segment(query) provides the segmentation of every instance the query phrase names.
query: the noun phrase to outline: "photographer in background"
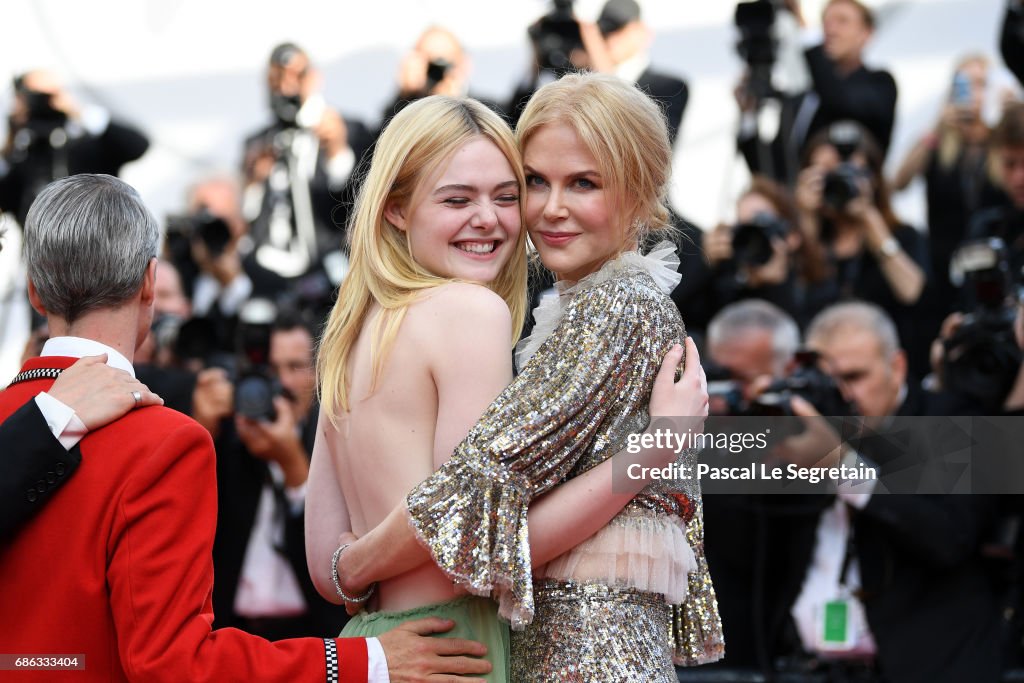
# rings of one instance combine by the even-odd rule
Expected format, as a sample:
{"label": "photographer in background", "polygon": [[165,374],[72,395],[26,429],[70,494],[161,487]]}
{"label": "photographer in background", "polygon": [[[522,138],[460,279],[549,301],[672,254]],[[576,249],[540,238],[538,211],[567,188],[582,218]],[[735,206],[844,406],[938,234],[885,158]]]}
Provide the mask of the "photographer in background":
{"label": "photographer in background", "polygon": [[283,43],[274,48],[270,56],[267,73],[267,87],[272,123],[246,139],[243,166],[245,181],[244,214],[251,224],[256,263],[282,278],[293,280],[317,271],[326,271],[336,286],[343,276],[344,262],[341,253],[344,226],[354,197],[355,185],[352,171],[371,142],[370,134],[360,122],[345,119],[327,104],[321,92],[321,77],[313,67],[307,54],[295,44]]}
{"label": "photographer in background", "polygon": [[1008,250],[1010,270],[1014,278],[1018,277],[1024,267],[1024,103],[1015,103],[1007,106],[1002,117],[992,133],[990,141],[991,152],[994,156],[1000,177],[1000,183],[1006,195],[1006,201],[1003,206],[977,212],[971,219],[966,237],[973,239],[996,237],[1002,240]]}
{"label": "photographer in background", "polygon": [[117,175],[123,165],[142,157],[150,143],[140,131],[126,124],[112,120],[109,113],[97,107],[81,108],[53,73],[34,69],[14,79],[14,103],[8,117],[8,135],[2,149],[3,158],[0,162],[0,211],[10,213],[23,225],[30,204],[41,189],[52,180],[79,173],[98,173]]}
{"label": "photographer in background", "polygon": [[607,0],[597,21],[597,25],[603,37],[613,73],[624,80],[634,83],[661,106],[667,118],[670,143],[674,143],[677,138],[688,101],[689,91],[686,82],[680,78],[654,70],[651,65],[650,48],[654,37],[651,28],[642,20],[640,4],[636,0]]}
{"label": "photographer in background", "polygon": [[552,10],[528,28],[535,59],[531,72],[517,90],[508,106],[513,126],[532,93],[543,84],[573,70],[586,70],[614,74],[626,81],[635,84],[661,106],[667,118],[670,142],[676,141],[688,101],[689,91],[686,82],[680,78],[653,69],[650,60],[650,49],[654,32],[642,21],[641,7],[637,0],[607,0],[595,24],[581,21],[574,15],[572,0],[554,0]]}
{"label": "photographer in background", "polygon": [[575,70],[588,70],[606,73],[613,73],[614,64],[597,23],[580,21],[573,12],[573,0],[552,0],[552,9],[529,27],[528,32],[533,50],[534,60],[529,72],[518,86],[506,108],[513,128],[533,93],[544,84],[556,80],[565,74]]}
{"label": "photographer in background", "polygon": [[309,460],[316,428],[314,349],[315,331],[303,317],[289,312],[274,316],[274,307],[264,300],[252,300],[242,311],[237,336],[239,346],[233,372],[213,367],[200,373],[194,406],[203,412],[202,425],[213,425],[217,459],[218,518],[214,549],[214,607],[218,627],[234,627],[271,639],[339,632],[345,619],[344,609],[326,603],[313,588],[306,563],[304,535],[304,502]]}
{"label": "photographer in background", "polygon": [[392,100],[385,106],[377,134],[384,128],[394,115],[411,102],[429,95],[468,96],[484,103],[499,114],[504,114],[498,104],[479,97],[469,92],[469,81],[472,67],[470,58],[453,32],[435,24],[423,31],[412,50],[405,55],[400,63],[398,77],[398,91]]}
{"label": "photographer in background", "polygon": [[957,246],[966,236],[971,216],[983,209],[1003,203],[1004,199],[989,151],[990,129],[981,117],[988,84],[989,65],[987,57],[973,53],[958,60],[948,96],[943,104],[937,123],[920,138],[907,154],[891,181],[894,191],[904,190],[915,177],[922,177],[925,183],[931,283],[931,292],[922,303],[927,314],[921,322],[932,337],[937,334],[942,320],[957,307],[957,292],[949,278],[950,259]]}
{"label": "photographer in background", "polygon": [[714,274],[714,292],[717,308],[738,300],[754,298],[767,300],[783,309],[792,316],[798,316],[804,288],[814,286],[825,277],[824,254],[814,235],[803,236],[798,229],[798,217],[793,199],[782,186],[764,177],[755,177],[736,202],[736,221],[734,225],[721,224],[706,236],[704,243],[705,252]]}
{"label": "photographer in background", "polygon": [[[803,584],[791,594],[798,668],[827,674],[831,680],[884,681],[892,683],[998,681],[998,614],[995,591],[979,552],[995,518],[995,503],[990,497],[959,495],[886,495],[876,490],[879,481],[866,481],[840,493],[818,516],[791,524],[790,574]],[[853,402],[868,428],[842,456],[864,465],[873,465],[881,476],[907,468],[907,455],[917,462],[930,454],[914,452],[916,441],[890,427],[890,416],[944,415],[932,398],[907,381],[906,354],[900,347],[894,323],[879,307],[859,301],[831,306],[813,320],[807,331],[807,345],[821,355],[823,368],[830,373]],[[807,461],[809,456],[798,449],[807,443],[800,436],[785,441],[776,449],[790,462]],[[843,638],[823,627],[830,609],[849,615],[842,623]],[[794,401],[794,410],[811,420],[818,414],[810,405]]]}
{"label": "photographer in background", "polygon": [[[742,33],[741,48],[749,67],[735,94],[742,114],[737,144],[752,172],[768,175],[788,185],[794,181],[807,140],[836,121],[853,120],[865,127],[879,144],[883,160],[888,148],[894,123],[897,92],[895,80],[886,70],[869,70],[863,63],[863,53],[875,30],[875,17],[869,8],[857,0],[830,0],[825,6],[822,16],[823,40],[806,50],[805,59],[812,82],[810,89],[801,95],[780,97],[774,90],[770,78],[775,46],[771,31],[775,18],[774,5],[768,0],[758,0],[743,11],[737,8],[737,23]],[[769,140],[761,140],[756,116],[763,102],[774,97],[780,99],[777,133]],[[787,2],[786,7],[803,25],[803,19],[798,2]],[[803,41],[809,44],[819,42],[816,32],[807,32]]]}
{"label": "photographer in background", "polygon": [[1020,340],[1021,285],[1024,278],[1020,273],[1014,275],[1004,243],[998,237],[966,241],[953,255],[950,271],[956,283],[961,286],[961,311],[947,316],[931,349],[932,379],[935,388],[946,391],[958,400],[960,414],[994,415],[1017,412],[1024,408],[1024,372]]}
{"label": "photographer in background", "polygon": [[857,298],[879,305],[896,321],[910,357],[910,372],[919,378],[927,373],[929,336],[914,327],[919,300],[926,284],[927,262],[927,240],[920,232],[898,220],[891,208],[887,186],[882,175],[882,158],[880,150],[866,131],[853,122],[838,122],[812,139],[807,148],[807,164],[799,176],[795,194],[801,232],[812,239],[816,238],[825,250],[828,274],[819,285],[808,289],[804,307],[805,315],[811,316],[834,302]]}
{"label": "photographer in background", "polygon": [[[799,508],[807,502],[794,496],[777,495],[722,494],[704,497],[705,551],[714,575],[725,637],[729,644],[725,659],[715,668],[756,669],[768,675],[776,655],[788,605],[780,600],[777,588],[786,579],[781,570],[785,567],[785,540],[789,526],[787,518],[772,516],[784,508]],[[789,374],[800,343],[800,333],[794,320],[778,307],[765,301],[751,299],[728,305],[716,314],[708,326],[705,357],[710,358],[709,381],[711,415],[735,415],[745,410],[758,384],[769,378],[782,378]],[[720,370],[722,377],[711,377],[712,367]]]}

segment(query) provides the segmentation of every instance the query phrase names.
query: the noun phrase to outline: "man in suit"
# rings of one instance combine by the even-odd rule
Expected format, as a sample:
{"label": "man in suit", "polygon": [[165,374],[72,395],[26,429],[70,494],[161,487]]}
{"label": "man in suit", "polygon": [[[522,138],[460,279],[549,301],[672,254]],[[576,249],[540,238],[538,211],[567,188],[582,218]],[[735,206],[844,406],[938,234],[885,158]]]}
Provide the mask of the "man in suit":
{"label": "man in suit", "polygon": [[43,70],[32,70],[14,80],[15,97],[9,117],[8,138],[3,148],[3,158],[0,162],[0,211],[11,213],[23,225],[29,207],[36,194],[51,180],[73,174],[87,172],[116,175],[122,166],[141,157],[150,145],[145,135],[130,125],[111,119],[109,113],[96,107],[80,107],[53,73]]}
{"label": "man in suit", "polygon": [[889,147],[895,116],[897,89],[895,81],[888,71],[868,69],[863,62],[863,53],[874,32],[876,24],[873,12],[859,0],[829,0],[822,14],[823,41],[817,41],[815,35],[807,33],[804,40],[818,42],[803,53],[813,83],[808,91],[797,95],[782,95],[780,101],[778,132],[770,141],[762,142],[758,136],[757,113],[761,103],[742,85],[736,92],[742,114],[737,144],[752,173],[767,175],[789,186],[793,185],[801,165],[803,149],[812,136],[838,121],[850,119],[862,124],[880,145],[884,156]]}
{"label": "man in suit", "polygon": [[649,27],[642,21],[640,7],[636,0],[607,0],[597,21],[597,25],[604,37],[605,45],[615,73],[625,80],[636,83],[638,87],[660,104],[666,115],[671,143],[676,141],[688,100],[688,85],[680,78],[654,70],[650,64],[649,50],[653,35]]}
{"label": "man in suit", "polygon": [[218,505],[220,512],[214,546],[215,586],[213,598],[218,627],[232,626],[270,639],[339,632],[347,619],[345,609],[322,600],[312,582],[306,560],[304,521],[305,494],[319,408],[315,401],[316,381],[314,362],[315,333],[311,324],[298,314],[283,312],[274,323],[269,338],[269,375],[280,384],[280,394],[274,398],[274,414],[257,419],[234,413],[216,441]]}
{"label": "man in suit", "polygon": [[[232,629],[211,630],[212,551],[216,513],[214,454],[208,433],[189,418],[159,405],[135,411],[81,439],[82,463],[74,477],[0,549],[0,582],[9,588],[0,606],[0,639],[11,652],[81,655],[80,670],[63,674],[53,671],[24,672],[25,680],[74,680],[221,681],[229,680],[348,681],[386,680],[388,667],[393,680],[441,671],[484,672],[490,665],[462,657],[438,659],[441,652],[480,653],[472,644],[424,640],[416,636],[445,628],[442,622],[419,622],[374,639],[296,639],[272,643]],[[47,319],[51,335],[40,356],[27,361],[22,372],[0,396],[0,418],[4,421],[83,355],[107,354],[109,364],[129,372],[134,351],[148,333],[153,309],[158,225],[133,189],[110,175],[77,175],[53,182],[38,195],[28,214],[24,233],[30,302]]]}
{"label": "man in suit", "polygon": [[[267,70],[267,88],[273,122],[245,139],[243,168],[245,180],[244,214],[251,224],[257,264],[281,277],[291,280],[319,270],[337,268],[329,255],[337,252],[343,242],[342,232],[355,194],[355,166],[372,142],[369,132],[359,121],[344,118],[327,104],[322,93],[322,78],[303,49],[292,43],[283,43],[272,49]],[[340,281],[341,274],[331,278]]]}
{"label": "man in suit", "polygon": [[[862,676],[859,680],[883,680],[892,683],[982,681],[998,681],[998,613],[993,586],[978,550],[994,522],[995,501],[987,496],[886,494],[877,490],[877,482],[866,481],[850,490],[843,490],[817,515],[791,524],[788,552],[793,561],[789,579],[780,589],[795,597],[791,610],[800,643],[808,653],[824,653],[823,666],[834,676]],[[812,321],[807,332],[807,345],[821,354],[825,365],[864,418],[868,434],[852,441],[855,450],[843,457],[876,467],[880,477],[899,473],[909,459],[925,457],[890,423],[893,416],[940,415],[933,398],[906,382],[906,360],[891,319],[875,305],[852,301],[827,308]],[[843,601],[848,615],[849,642],[825,644],[821,615],[828,602]],[[796,412],[809,416],[806,406],[793,406]]]}

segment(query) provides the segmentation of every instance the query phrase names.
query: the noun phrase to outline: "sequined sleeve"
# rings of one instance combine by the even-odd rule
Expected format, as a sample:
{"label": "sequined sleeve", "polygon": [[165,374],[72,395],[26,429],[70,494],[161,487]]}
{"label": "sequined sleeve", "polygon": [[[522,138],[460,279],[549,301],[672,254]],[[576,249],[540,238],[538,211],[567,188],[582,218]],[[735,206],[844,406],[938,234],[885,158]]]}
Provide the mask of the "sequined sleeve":
{"label": "sequined sleeve", "polygon": [[617,278],[578,293],[567,305],[560,323],[517,377],[490,406],[456,450],[451,460],[415,489],[407,498],[411,523],[420,540],[429,548],[436,563],[458,584],[476,595],[492,595],[499,602],[499,613],[517,629],[532,621],[533,603],[527,512],[530,500],[560,482],[592,444],[603,419],[641,383],[630,381],[634,373],[643,372],[653,378],[653,371],[643,363],[659,364],[665,349],[649,310],[643,287],[636,286],[635,278]]}
{"label": "sequined sleeve", "polygon": [[716,597],[704,550],[703,506],[699,494],[694,500],[695,510],[686,527],[686,535],[696,559],[696,568],[689,576],[689,587],[687,599],[680,605],[673,605],[673,658],[676,665],[693,666],[719,661],[724,655],[724,636]]}

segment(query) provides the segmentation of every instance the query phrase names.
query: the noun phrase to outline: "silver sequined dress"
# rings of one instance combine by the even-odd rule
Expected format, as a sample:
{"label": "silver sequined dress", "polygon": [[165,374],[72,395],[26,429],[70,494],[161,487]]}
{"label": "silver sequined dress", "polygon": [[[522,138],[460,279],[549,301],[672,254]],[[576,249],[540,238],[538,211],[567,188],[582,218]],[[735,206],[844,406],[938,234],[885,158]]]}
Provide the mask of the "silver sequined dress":
{"label": "silver sequined dress", "polygon": [[[571,551],[532,573],[527,528],[527,508],[531,499],[603,462],[626,446],[627,435],[646,429],[651,389],[663,356],[685,333],[657,260],[629,252],[562,292],[546,311],[537,311],[538,331],[527,341],[529,362],[491,405],[445,465],[413,491],[407,499],[412,525],[442,570],[472,593],[493,595],[513,628],[512,681],[675,682],[673,663],[695,664],[713,661],[723,656],[722,632],[714,593],[703,552],[703,529],[699,485],[688,481],[665,482],[645,488],[608,526]],[[687,450],[680,457],[692,460],[694,453]]]}

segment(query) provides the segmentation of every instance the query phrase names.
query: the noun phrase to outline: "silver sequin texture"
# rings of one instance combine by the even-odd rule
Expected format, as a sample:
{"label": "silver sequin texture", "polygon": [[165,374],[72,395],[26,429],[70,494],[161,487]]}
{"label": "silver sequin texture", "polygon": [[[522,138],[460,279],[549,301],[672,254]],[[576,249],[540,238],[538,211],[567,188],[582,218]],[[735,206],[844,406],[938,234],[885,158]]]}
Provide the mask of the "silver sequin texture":
{"label": "silver sequin texture", "polygon": [[[441,568],[459,584],[476,594],[492,594],[499,602],[499,612],[520,630],[534,618],[534,601],[526,518],[529,501],[565,479],[582,473],[625,448],[627,435],[644,430],[648,421],[647,404],[662,357],[685,333],[676,307],[642,268],[624,267],[594,286],[574,289],[559,324],[507,389],[495,400],[456,451],[452,459],[411,493],[407,500],[412,525]],[[608,620],[598,632],[604,645],[589,643],[598,651],[616,641],[624,649],[636,648],[637,652],[662,647],[679,661],[695,664],[721,657],[721,625],[704,555],[698,488],[649,487],[629,506],[664,514],[694,513],[687,526],[687,536],[697,556],[699,570],[690,576],[690,597],[675,612],[661,600],[666,627],[643,635],[631,632],[625,612]],[[553,634],[543,619],[536,624],[534,633]],[[562,652],[562,657],[578,656],[579,644]],[[646,611],[653,595],[647,593],[637,610]],[[541,662],[524,662],[522,666],[540,668]],[[613,677],[586,680],[633,680]]]}
{"label": "silver sequin texture", "polygon": [[599,585],[543,580],[536,582],[536,619],[525,631],[513,633],[510,668],[512,682],[517,683],[547,683],[566,681],[585,683],[600,682],[673,683],[677,681],[673,665],[669,636],[671,631],[672,609],[659,595],[630,589],[615,589]]}

